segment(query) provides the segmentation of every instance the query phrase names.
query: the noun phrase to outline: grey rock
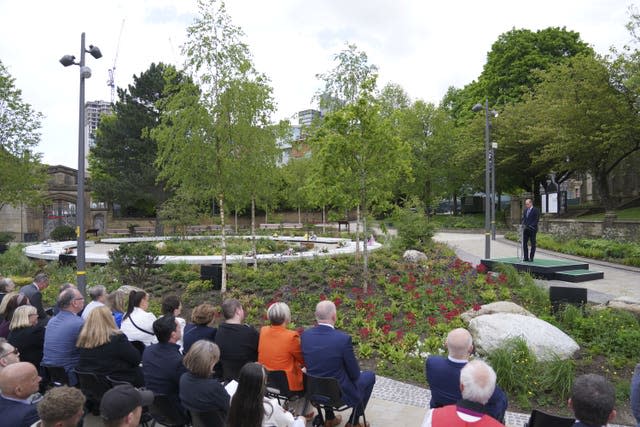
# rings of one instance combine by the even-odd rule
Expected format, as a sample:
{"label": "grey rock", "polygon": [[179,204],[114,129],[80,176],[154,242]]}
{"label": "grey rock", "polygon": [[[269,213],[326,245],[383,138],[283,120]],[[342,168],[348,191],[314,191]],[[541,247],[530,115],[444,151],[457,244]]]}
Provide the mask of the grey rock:
{"label": "grey rock", "polygon": [[482,305],[480,309],[476,311],[472,309],[460,315],[461,319],[466,323],[468,323],[474,318],[481,315],[500,313],[505,313],[520,314],[526,316],[535,317],[534,315],[524,308],[510,301],[498,301],[488,304]]}
{"label": "grey rock", "polygon": [[403,255],[403,257],[404,261],[410,263],[415,263],[416,264],[428,260],[428,257],[422,252],[415,250],[406,250]]}

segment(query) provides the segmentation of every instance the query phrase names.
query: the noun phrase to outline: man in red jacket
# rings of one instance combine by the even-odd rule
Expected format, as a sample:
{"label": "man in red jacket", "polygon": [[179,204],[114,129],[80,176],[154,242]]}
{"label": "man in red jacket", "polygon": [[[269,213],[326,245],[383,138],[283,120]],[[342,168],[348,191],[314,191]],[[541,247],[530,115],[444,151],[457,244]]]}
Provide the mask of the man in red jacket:
{"label": "man in red jacket", "polygon": [[484,406],[492,395],[495,387],[496,379],[496,374],[490,366],[481,360],[474,360],[465,364],[460,373],[460,387],[463,398],[455,404],[429,410],[423,422],[421,427],[462,427],[472,425],[476,427],[501,427],[505,426],[487,414]]}

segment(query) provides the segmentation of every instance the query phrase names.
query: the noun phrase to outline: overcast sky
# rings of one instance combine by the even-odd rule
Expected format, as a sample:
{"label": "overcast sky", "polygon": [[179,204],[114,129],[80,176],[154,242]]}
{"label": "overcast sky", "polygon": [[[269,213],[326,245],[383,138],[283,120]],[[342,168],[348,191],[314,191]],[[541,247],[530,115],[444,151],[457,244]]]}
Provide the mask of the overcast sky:
{"label": "overcast sky", "polygon": [[[354,43],[368,54],[370,62],[379,66],[379,86],[391,81],[401,85],[412,98],[438,103],[449,86],[461,87],[479,77],[491,46],[499,35],[513,28],[535,30],[556,26],[579,32],[583,40],[605,55],[612,45],[622,47],[630,38],[624,26],[628,19],[629,0],[538,0],[534,2],[515,0],[454,1],[404,0],[228,0],[227,8],[234,24],[243,30],[257,69],[271,79],[278,108],[274,120],[289,117],[299,110],[313,107],[312,97],[320,85],[315,76],[332,68],[334,55],[345,47],[345,42]],[[94,75],[86,81],[86,100],[110,100],[110,89],[107,85],[108,70],[115,65],[115,83],[122,88],[132,82],[132,75],[145,71],[153,61],[181,65],[180,49],[185,39],[186,27],[193,21],[197,9],[195,0],[0,0],[0,58],[23,92],[23,99],[43,114],[41,150],[45,163],[77,167],[78,98],[79,74],[77,67],[64,68],[58,61],[65,53],[79,57],[81,32],[86,32],[86,42],[99,46],[104,56],[98,61],[87,55],[87,63]]]}

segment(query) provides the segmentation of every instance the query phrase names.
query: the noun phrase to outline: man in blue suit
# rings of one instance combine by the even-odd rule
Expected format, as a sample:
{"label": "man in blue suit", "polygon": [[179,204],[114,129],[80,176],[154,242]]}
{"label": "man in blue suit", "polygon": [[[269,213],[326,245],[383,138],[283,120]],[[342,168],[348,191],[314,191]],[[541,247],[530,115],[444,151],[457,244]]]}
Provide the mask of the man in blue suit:
{"label": "man in blue suit", "polygon": [[[538,209],[534,207],[531,199],[526,199],[525,204],[525,210],[521,222],[523,229],[523,239],[522,243],[523,247],[523,257],[525,262],[533,262],[536,248],[536,234],[537,236],[539,218],[540,214]],[[531,250],[529,253],[528,244],[529,239],[531,242]]]}
{"label": "man in blue suit", "polygon": [[[430,408],[436,408],[457,403],[462,397],[460,386],[460,372],[467,363],[470,356],[473,352],[473,346],[471,334],[465,328],[458,328],[451,331],[447,336],[446,343],[448,354],[447,358],[436,355],[427,357],[425,369],[427,381],[431,391]],[[492,395],[484,407],[486,413],[498,421],[502,422],[508,405],[508,400],[505,392],[496,385]]]}
{"label": "man in blue suit", "polygon": [[[372,392],[375,381],[375,373],[368,371],[361,372],[353,350],[352,340],[350,336],[334,328],[337,316],[336,307],[333,302],[325,300],[317,304],[315,314],[317,325],[305,331],[301,336],[301,345],[308,374],[315,377],[331,377],[337,379],[343,392],[343,401],[354,408],[345,427],[369,427],[360,423],[360,417],[363,415]],[[333,427],[341,424],[341,417],[335,417],[330,411],[325,422],[325,427]]]}
{"label": "man in blue suit", "polygon": [[3,368],[0,372],[0,417],[3,425],[15,427],[29,427],[39,419],[36,406],[31,397],[39,388],[40,378],[34,365],[28,362],[17,362]]}
{"label": "man in blue suit", "polygon": [[576,420],[574,427],[597,427],[604,426],[613,421],[616,415],[615,404],[615,388],[609,381],[602,376],[595,374],[585,374],[576,378],[573,385],[571,398],[569,400],[569,406],[573,409]]}

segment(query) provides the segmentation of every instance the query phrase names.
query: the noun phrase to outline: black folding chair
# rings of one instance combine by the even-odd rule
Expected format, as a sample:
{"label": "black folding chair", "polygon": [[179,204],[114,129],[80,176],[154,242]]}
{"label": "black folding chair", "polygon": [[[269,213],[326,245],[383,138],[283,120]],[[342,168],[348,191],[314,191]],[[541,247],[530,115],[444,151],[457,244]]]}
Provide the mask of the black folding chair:
{"label": "black folding chair", "polygon": [[[343,393],[337,379],[333,378],[314,377],[309,375],[305,375],[305,396],[318,412],[313,421],[313,426],[323,426],[325,421],[321,409],[328,409],[339,412],[354,407],[345,403],[342,398]],[[363,410],[363,422],[366,426],[366,418]]]}
{"label": "black folding chair", "polygon": [[212,411],[202,412],[189,411],[193,427],[224,427],[225,425],[226,417],[217,410],[210,410]]}
{"label": "black folding chair", "polygon": [[297,400],[304,396],[304,391],[290,391],[286,372],[282,370],[276,370],[272,371],[268,371],[266,390],[266,396],[277,399],[281,406],[288,404],[288,402]]}
{"label": "black folding chair", "polygon": [[64,385],[69,385],[69,379],[66,371],[64,367],[60,366],[48,366],[42,365],[45,374],[46,380],[51,387],[56,387]]}
{"label": "black folding chair", "polygon": [[86,372],[75,370],[74,371],[78,379],[78,386],[87,399],[87,406],[95,416],[99,415],[100,402],[104,393],[114,386],[113,385],[106,376],[99,376],[92,372]]}
{"label": "black folding chair", "polygon": [[187,427],[191,425],[190,421],[186,414],[181,409],[175,400],[166,395],[160,394],[155,394],[153,403],[149,408],[149,412],[155,421],[167,427]]}
{"label": "black folding chair", "polygon": [[574,418],[558,416],[546,413],[536,409],[533,409],[531,413],[528,423],[524,423],[524,427],[568,427],[572,426],[575,422]]}

